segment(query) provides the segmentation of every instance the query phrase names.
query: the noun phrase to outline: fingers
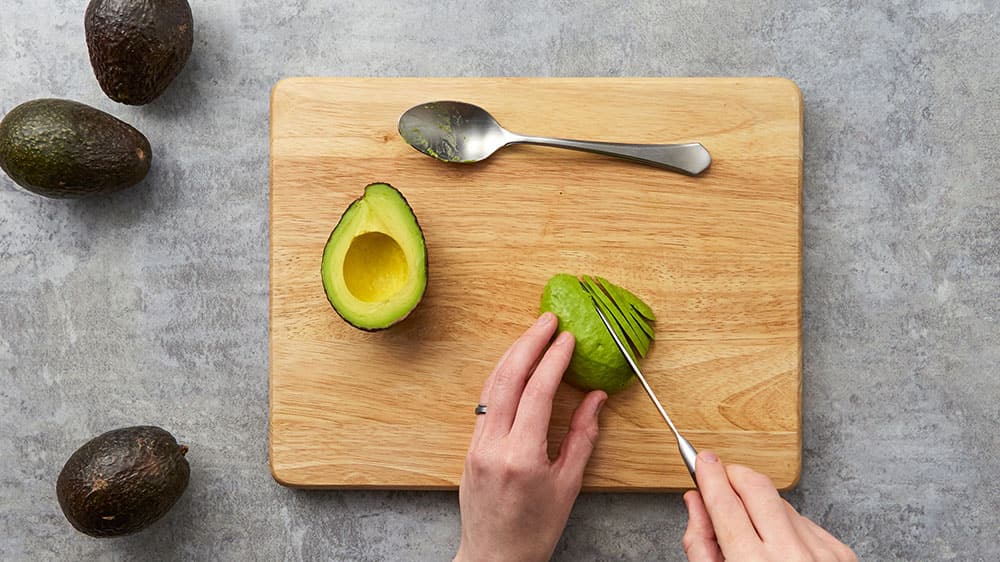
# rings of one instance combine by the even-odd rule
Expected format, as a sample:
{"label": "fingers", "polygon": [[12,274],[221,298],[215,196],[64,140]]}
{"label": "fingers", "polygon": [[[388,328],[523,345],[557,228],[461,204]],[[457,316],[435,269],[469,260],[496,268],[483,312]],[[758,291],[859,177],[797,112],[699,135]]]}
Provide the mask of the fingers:
{"label": "fingers", "polygon": [[750,520],[745,507],[730,483],[726,471],[716,455],[710,451],[702,451],[697,458],[696,479],[702,499],[712,522],[717,541],[726,558],[735,560],[743,558],[755,550],[759,542],[759,538]]}
{"label": "fingers", "polygon": [[[493,370],[484,383],[479,399],[479,404],[487,404],[495,376],[500,366],[504,364],[512,351],[514,344],[512,344],[504,353],[496,364]],[[475,415],[476,419],[471,441],[472,447],[477,444],[481,436],[483,427],[485,423],[485,415]]]}
{"label": "fingers", "polygon": [[805,518],[800,515],[787,501],[782,500],[787,515],[800,539],[806,545],[814,560],[822,560],[821,553],[827,549],[823,542],[813,530],[809,528]]}
{"label": "fingers", "polygon": [[[737,465],[726,465],[726,472],[733,489],[738,495],[743,504],[758,535],[765,544],[772,543],[786,546],[799,544],[798,534],[787,514],[784,500],[779,495],[770,478],[745,466]],[[788,555],[801,554],[793,551]]]}
{"label": "fingers", "polygon": [[[808,523],[812,523],[807,519],[800,515],[797,511],[791,504],[784,500],[782,500],[787,516],[801,537],[805,540],[809,540],[814,537],[818,539],[819,537]],[[819,529],[818,525],[816,528]]]}
{"label": "fingers", "polygon": [[[798,530],[801,536],[805,537],[808,536],[812,537],[828,550],[837,556],[837,560],[848,562],[858,560],[852,549],[840,541],[827,531],[806,517],[798,513],[796,509],[786,501],[784,501],[786,511]],[[808,544],[811,540],[803,538]]]}
{"label": "fingers", "polygon": [[526,384],[517,411],[511,433],[519,435],[530,442],[545,443],[552,410],[553,400],[560,382],[571,358],[574,347],[574,338],[570,332],[562,332],[548,349]]}
{"label": "fingers", "polygon": [[555,314],[546,312],[515,343],[505,361],[497,367],[487,399],[488,413],[484,416],[483,435],[504,436],[510,431],[525,383],[533,367],[549,342],[557,326]]}
{"label": "fingers", "polygon": [[480,395],[479,402],[484,405],[487,402],[492,385],[499,367],[505,363],[516,343],[516,340],[504,353],[494,367],[491,373],[484,383],[483,388]]}
{"label": "fingers", "polygon": [[563,474],[562,478],[578,487],[582,481],[583,473],[592,453],[598,437],[598,415],[608,396],[605,392],[597,390],[590,392],[576,409],[571,420],[569,430],[560,447],[560,452],[555,464],[555,469]]}
{"label": "fingers", "polygon": [[735,465],[724,467],[716,455],[707,450],[699,454],[696,475],[701,496],[692,491],[684,496],[690,515],[688,529],[684,538],[685,551],[703,549],[706,535],[703,529],[702,506],[712,527],[717,545],[725,559],[745,559],[763,555],[777,555],[785,559],[828,559],[849,562],[857,562],[853,551],[824,530],[796,512],[792,506],[782,499],[768,477],[746,467]]}
{"label": "fingers", "polygon": [[683,498],[688,510],[689,516],[687,528],[682,540],[682,547],[690,562],[723,562],[724,558],[717,542],[710,517],[698,491],[692,490],[684,494]]}

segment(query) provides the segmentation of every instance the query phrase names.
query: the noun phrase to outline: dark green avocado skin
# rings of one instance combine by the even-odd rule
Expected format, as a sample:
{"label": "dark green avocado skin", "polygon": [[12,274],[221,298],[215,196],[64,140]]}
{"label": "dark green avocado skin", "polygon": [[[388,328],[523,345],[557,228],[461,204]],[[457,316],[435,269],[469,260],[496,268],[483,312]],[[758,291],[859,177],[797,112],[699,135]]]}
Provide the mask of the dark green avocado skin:
{"label": "dark green avocado skin", "polygon": [[91,0],[85,14],[85,33],[92,67],[103,90],[112,100],[129,105],[144,105],[159,97],[184,67],[191,53],[193,44],[193,16],[187,0]]}
{"label": "dark green avocado skin", "polygon": [[77,530],[94,537],[110,537],[130,534],[145,528],[167,513],[187,487],[190,470],[185,455],[188,447],[178,444],[169,432],[154,426],[136,426],[109,431],[87,442],[71,456],[60,473],[57,483],[57,498],[64,514]]}
{"label": "dark green avocado skin", "polygon": [[74,101],[55,99],[41,99],[24,103],[11,110],[0,122],[0,166],[17,184],[34,193],[51,198],[76,198],[115,191],[135,185],[145,177],[150,167],[152,156],[151,146],[145,136],[133,127],[102,111]]}

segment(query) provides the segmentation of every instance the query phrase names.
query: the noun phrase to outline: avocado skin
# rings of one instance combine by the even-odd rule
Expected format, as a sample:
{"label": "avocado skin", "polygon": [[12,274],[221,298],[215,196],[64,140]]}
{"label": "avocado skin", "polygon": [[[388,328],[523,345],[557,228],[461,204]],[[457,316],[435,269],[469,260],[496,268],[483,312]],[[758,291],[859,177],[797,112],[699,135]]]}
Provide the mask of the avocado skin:
{"label": "avocado skin", "polygon": [[109,537],[125,535],[141,530],[165,515],[185,490],[189,480],[190,469],[185,456],[188,447],[178,444],[170,433],[156,426],[138,426],[112,430],[97,437],[86,443],[71,456],[60,473],[57,483],[57,498],[65,516],[77,530],[94,537]]}
{"label": "avocado skin", "polygon": [[85,33],[92,67],[104,92],[114,101],[130,105],[144,105],[158,98],[185,66],[193,47],[193,16],[187,0],[90,0],[85,15]]}
{"label": "avocado skin", "polygon": [[0,167],[19,185],[36,194],[52,198],[76,198],[115,191],[133,186],[143,180],[150,168],[152,153],[149,142],[143,134],[128,124],[102,111],[74,101],[57,99],[40,99],[21,104],[9,112],[0,123]]}

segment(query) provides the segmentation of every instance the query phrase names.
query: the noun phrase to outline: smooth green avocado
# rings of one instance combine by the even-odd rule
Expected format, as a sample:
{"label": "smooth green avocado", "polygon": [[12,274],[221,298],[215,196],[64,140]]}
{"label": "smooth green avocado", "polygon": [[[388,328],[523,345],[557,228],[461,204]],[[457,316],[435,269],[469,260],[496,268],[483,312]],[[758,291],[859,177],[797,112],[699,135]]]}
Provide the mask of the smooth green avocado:
{"label": "smooth green avocado", "polygon": [[84,24],[90,60],[98,82],[108,97],[117,102],[132,105],[141,105],[149,103],[161,95],[185,66],[193,48],[193,15],[187,0],[91,0],[86,10]]}
{"label": "smooth green avocado", "polygon": [[148,526],[166,514],[185,491],[189,480],[190,468],[185,456],[189,448],[179,444],[169,432],[154,426],[138,426],[113,430],[95,437],[73,453],[59,474],[56,487],[58,501],[67,519],[77,530],[95,537],[114,537],[136,532]]}
{"label": "smooth green avocado", "polygon": [[324,249],[321,269],[323,285],[328,299],[334,309],[346,322],[359,329],[370,331],[386,329],[405,319],[421,301],[427,285],[427,257],[424,237],[416,217],[403,194],[387,183],[374,183],[366,186],[363,196],[351,203],[333,230]]}
{"label": "smooth green avocado", "polygon": [[574,334],[576,343],[570,363],[564,378],[569,383],[584,390],[600,389],[610,394],[626,389],[635,379],[631,369],[594,308],[596,302],[608,319],[619,338],[629,349],[633,358],[637,360],[647,355],[653,339],[653,330],[650,322],[655,320],[652,309],[637,296],[601,277],[584,276],[580,278],[567,274],[557,274],[548,281],[543,291],[540,312],[552,312],[559,318],[559,329]]}
{"label": "smooth green avocado", "polygon": [[34,193],[51,198],[75,198],[111,192],[133,186],[144,179],[150,167],[152,156],[151,146],[145,136],[133,127],[98,109],[74,101],[58,99],[40,99],[23,103],[10,111],[0,122],[0,166],[17,184]]}

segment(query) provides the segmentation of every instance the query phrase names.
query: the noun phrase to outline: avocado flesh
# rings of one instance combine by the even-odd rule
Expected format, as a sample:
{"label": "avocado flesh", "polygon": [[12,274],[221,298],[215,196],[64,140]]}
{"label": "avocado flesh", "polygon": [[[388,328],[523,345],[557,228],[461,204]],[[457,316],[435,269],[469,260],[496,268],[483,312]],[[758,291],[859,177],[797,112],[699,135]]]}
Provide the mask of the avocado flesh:
{"label": "avocado flesh", "polygon": [[133,186],[143,180],[150,167],[152,156],[150,145],[145,136],[133,127],[104,112],[78,102],[58,99],[40,99],[24,103],[11,110],[0,122],[0,167],[19,185],[36,194],[52,198],[75,198],[111,192]]}
{"label": "avocado flesh", "polygon": [[649,348],[650,338],[630,321],[627,314],[623,313],[617,304],[604,291],[600,285],[590,276],[584,276],[580,279],[584,284],[585,290],[593,296],[597,304],[608,318],[620,341],[626,344],[632,358],[636,360],[636,355],[633,350],[638,352],[639,356],[645,356]]}
{"label": "avocado flesh", "polygon": [[[648,349],[648,342],[652,341],[653,333],[652,328],[642,316],[638,312],[625,295],[632,295],[628,291],[609,282],[605,279],[595,276],[597,288],[607,295],[609,299],[621,313],[624,320],[632,329],[636,334],[637,338],[646,342]],[[641,351],[641,355],[645,356],[645,351]],[[633,298],[637,299],[633,294]]]}
{"label": "avocado flesh", "polygon": [[187,0],[90,0],[85,15],[85,33],[91,64],[101,88],[111,100],[130,105],[141,105],[149,103],[161,95],[183,68],[191,53],[193,45],[193,16]]}
{"label": "avocado flesh", "polygon": [[[651,321],[655,321],[655,316],[651,308],[644,302],[635,295],[626,289],[611,283],[602,277],[596,276],[597,280],[616,301],[622,303],[627,303],[635,312],[637,318]],[[648,333],[652,336],[651,328]]]}
{"label": "avocado flesh", "polygon": [[417,219],[404,196],[390,184],[375,183],[366,186],[363,196],[351,203],[333,230],[324,249],[322,264],[322,280],[327,297],[334,309],[346,322],[359,329],[370,331],[386,329],[405,319],[421,301],[427,285],[427,261],[425,241]]}
{"label": "avocado flesh", "polygon": [[[583,282],[574,275],[562,273],[554,276],[547,282],[542,294],[540,312],[553,312],[559,320],[559,330],[570,332],[575,336],[576,344],[564,380],[570,384],[584,390],[600,389],[610,394],[624,390],[636,380],[626,360],[595,310],[595,299],[619,337],[628,347],[630,340],[626,335],[626,329],[619,318],[624,319],[624,314],[614,310],[615,302],[608,294],[591,295],[592,291],[601,289],[594,282],[595,277],[584,277]],[[649,349],[644,351],[636,346],[641,358]]]}
{"label": "avocado flesh", "polygon": [[185,457],[187,446],[179,445],[169,432],[154,426],[138,426],[113,430],[92,439],[73,453],[59,474],[56,487],[58,502],[68,520],[77,530],[95,537],[110,537],[131,534],[148,526],[166,514],[184,492],[188,484],[190,468]]}

